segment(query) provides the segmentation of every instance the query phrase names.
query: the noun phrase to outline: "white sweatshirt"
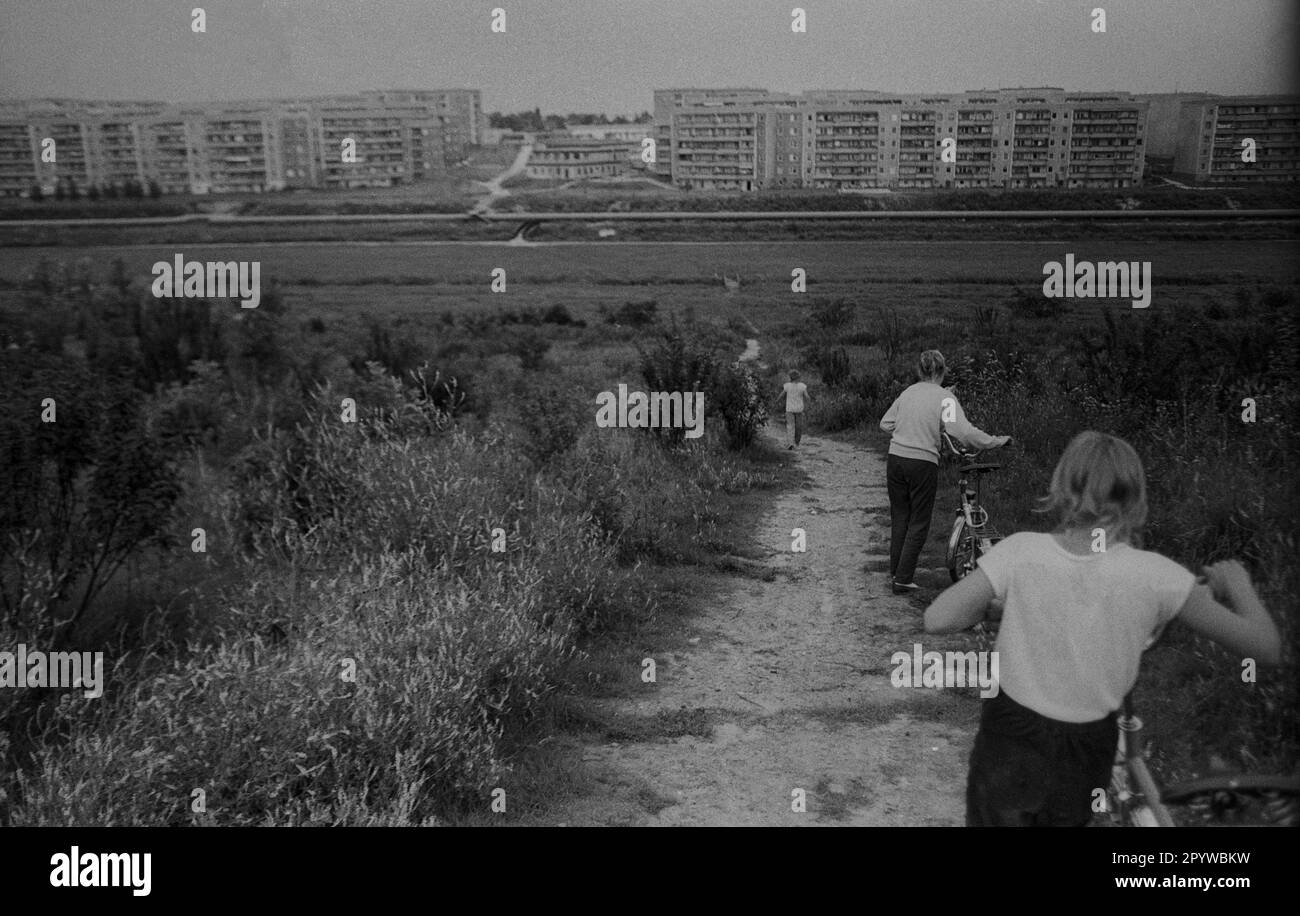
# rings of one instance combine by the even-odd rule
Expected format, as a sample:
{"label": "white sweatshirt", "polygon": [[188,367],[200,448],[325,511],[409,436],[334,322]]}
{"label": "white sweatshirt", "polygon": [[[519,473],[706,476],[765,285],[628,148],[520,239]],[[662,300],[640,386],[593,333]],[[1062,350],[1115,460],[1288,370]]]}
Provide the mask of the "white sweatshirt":
{"label": "white sweatshirt", "polygon": [[[967,419],[959,402],[951,391],[931,382],[917,382],[906,389],[892,404],[880,422],[880,429],[892,433],[889,454],[907,458],[921,459],[938,465],[942,431],[946,431],[956,440],[969,447],[982,450],[1006,444],[1010,437],[989,435],[971,424]],[[945,399],[951,399],[947,414],[952,419],[945,419]]]}

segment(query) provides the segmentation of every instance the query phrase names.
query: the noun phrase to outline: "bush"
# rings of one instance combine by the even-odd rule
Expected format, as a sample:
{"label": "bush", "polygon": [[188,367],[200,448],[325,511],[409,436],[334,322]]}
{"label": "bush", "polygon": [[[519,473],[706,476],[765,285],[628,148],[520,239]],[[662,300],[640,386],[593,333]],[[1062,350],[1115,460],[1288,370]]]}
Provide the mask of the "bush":
{"label": "bush", "polygon": [[809,420],[818,428],[828,432],[834,432],[863,427],[874,429],[900,387],[888,372],[864,370],[854,373],[838,388],[826,391],[810,405]]}
{"label": "bush", "polygon": [[711,390],[712,399],[723,419],[727,429],[730,444],[732,448],[745,448],[753,443],[767,422],[767,408],[761,385],[750,363],[735,361],[716,373]]}
{"label": "bush", "polygon": [[[253,638],[231,638],[138,685],[129,697],[110,708],[72,702],[61,703],[53,728],[69,738],[37,749],[32,775],[23,776],[10,824],[139,826],[182,825],[431,824],[483,796],[504,775],[503,734],[508,723],[536,707],[558,665],[572,652],[564,627],[544,628],[541,601],[524,586],[541,572],[525,559],[475,586],[460,583],[406,555],[382,554],[353,572],[333,575],[310,592],[314,611],[286,648],[274,649]],[[196,816],[190,809],[190,788],[204,787],[208,811]],[[355,680],[340,675],[352,664]]]}
{"label": "bush", "polygon": [[851,366],[849,358],[843,347],[833,349],[821,348],[814,350],[810,355],[809,361],[818,368],[823,384],[829,388],[837,388],[848,380],[851,372]]}
{"label": "bush", "polygon": [[586,322],[574,319],[564,304],[556,303],[542,311],[541,320],[546,323],[562,326],[571,326],[584,327]]}
{"label": "bush", "polygon": [[[140,395],[125,382],[98,376],[76,363],[17,350],[0,352],[0,375],[5,378],[0,416],[0,633],[25,637],[31,643],[62,645],[103,584],[134,554],[146,546],[164,544],[167,516],[178,494],[178,484],[167,451],[145,425]],[[46,406],[55,413],[53,422],[42,421]],[[55,609],[67,612],[56,620]]]}
{"label": "bush", "polygon": [[568,385],[551,383],[526,389],[522,394],[516,396],[518,441],[522,451],[536,465],[545,465],[569,451],[577,441],[582,430],[593,421],[577,404]]}
{"label": "bush", "polygon": [[[638,344],[642,375],[649,392],[681,392],[684,398],[691,392],[705,392],[707,410],[707,394],[712,390],[716,371],[716,345],[706,346],[699,343],[680,328],[674,315],[669,325],[662,329],[657,341],[650,349],[644,349]],[[655,433],[676,442],[684,439],[684,428],[652,428]]]}
{"label": "bush", "polygon": [[818,300],[814,306],[814,314],[817,324],[824,330],[832,331],[844,328],[853,318],[854,306],[848,299],[841,297],[831,300]]}
{"label": "bush", "polygon": [[150,427],[162,442],[172,447],[189,447],[200,444],[215,445],[223,439],[225,433],[234,420],[234,409],[221,367],[216,363],[197,360],[188,367],[192,378],[187,384],[174,383],[167,389],[160,391],[149,407]]}
{"label": "bush", "polygon": [[877,341],[884,354],[887,364],[892,365],[904,345],[906,333],[906,327],[896,308],[881,307],[877,311]]}
{"label": "bush", "polygon": [[533,328],[525,328],[511,335],[508,342],[509,352],[518,357],[522,368],[528,371],[535,371],[542,367],[546,355],[550,348],[550,342],[541,332]]}
{"label": "bush", "polygon": [[1036,291],[1025,291],[1016,285],[1009,300],[1009,305],[1013,313],[1025,317],[1039,319],[1055,317],[1059,312],[1061,308],[1055,301],[1047,298],[1040,289]]}
{"label": "bush", "polygon": [[383,366],[389,374],[398,379],[406,379],[410,373],[427,364],[427,358],[420,346],[407,335],[394,335],[393,330],[383,325],[377,318],[367,318],[367,339],[364,351],[352,359],[353,370],[360,376],[366,373],[365,364],[373,362]]}
{"label": "bush", "polygon": [[645,327],[654,323],[657,319],[657,300],[626,301],[618,309],[606,313],[606,323],[636,327]]}
{"label": "bush", "polygon": [[644,559],[677,562],[693,558],[697,550],[711,541],[716,512],[714,505],[720,482],[713,467],[718,458],[700,449],[667,450],[656,447],[653,440],[629,430],[593,430],[581,437],[575,448],[553,469],[557,479],[578,501],[578,507],[589,516],[617,552],[620,561],[627,563]]}

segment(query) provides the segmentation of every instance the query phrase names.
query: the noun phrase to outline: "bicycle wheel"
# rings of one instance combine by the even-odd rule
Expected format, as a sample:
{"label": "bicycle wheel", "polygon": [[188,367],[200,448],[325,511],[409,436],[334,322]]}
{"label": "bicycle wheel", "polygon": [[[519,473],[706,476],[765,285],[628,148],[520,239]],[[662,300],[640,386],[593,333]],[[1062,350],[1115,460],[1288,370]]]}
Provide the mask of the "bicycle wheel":
{"label": "bicycle wheel", "polygon": [[958,516],[955,520],[946,551],[946,562],[952,581],[956,582],[975,568],[978,552],[978,544],[975,536],[967,524],[964,516]]}

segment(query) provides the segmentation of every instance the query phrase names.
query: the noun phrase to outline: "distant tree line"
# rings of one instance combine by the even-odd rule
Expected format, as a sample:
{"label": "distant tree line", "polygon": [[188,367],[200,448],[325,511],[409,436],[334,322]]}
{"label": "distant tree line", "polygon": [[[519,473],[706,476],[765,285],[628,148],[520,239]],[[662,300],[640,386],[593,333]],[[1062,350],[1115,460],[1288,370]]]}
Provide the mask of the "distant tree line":
{"label": "distant tree line", "polygon": [[543,116],[539,107],[533,110],[509,114],[498,112],[489,113],[489,127],[519,131],[536,131],[559,130],[569,126],[584,125],[621,125],[647,123],[654,119],[650,111],[644,111],[632,119],[621,115],[611,118],[602,113],[570,113],[566,115],[547,114]]}

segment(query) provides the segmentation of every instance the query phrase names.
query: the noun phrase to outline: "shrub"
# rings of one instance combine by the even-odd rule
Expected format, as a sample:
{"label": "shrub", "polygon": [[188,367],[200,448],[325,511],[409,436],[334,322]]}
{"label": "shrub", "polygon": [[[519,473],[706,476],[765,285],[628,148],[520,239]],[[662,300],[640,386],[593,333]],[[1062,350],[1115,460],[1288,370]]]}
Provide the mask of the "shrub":
{"label": "shrub", "polygon": [[528,388],[516,397],[518,441],[521,449],[535,465],[544,465],[570,450],[577,441],[582,430],[592,422],[591,417],[580,408],[572,396],[572,389],[563,384],[549,383]]}
{"label": "shrub", "polygon": [[714,502],[718,482],[709,470],[717,458],[701,449],[660,449],[650,439],[628,430],[593,430],[581,438],[566,460],[553,468],[558,481],[579,500],[579,508],[592,519],[604,537],[614,546],[622,563],[646,559],[675,562],[687,559],[711,538],[715,517]]}
{"label": "shrub", "polygon": [[556,303],[546,308],[542,313],[542,322],[563,326],[585,326],[585,322],[574,319],[565,305],[561,303]]}
{"label": "shrub", "polygon": [[750,363],[735,361],[716,373],[710,394],[724,420],[731,448],[744,448],[753,443],[767,422],[767,408],[761,385]]}
{"label": "shrub", "polygon": [[880,307],[877,311],[877,322],[878,332],[877,341],[883,352],[887,363],[892,364],[904,345],[905,327],[903,320],[895,308]]}
{"label": "shrub", "polygon": [[[527,561],[499,569],[479,586],[461,583],[405,554],[382,554],[352,572],[335,574],[310,591],[314,611],[286,648],[276,649],[250,637],[228,639],[137,685],[130,695],[111,707],[69,701],[60,704],[53,728],[69,737],[38,748],[31,774],[20,777],[20,801],[11,812],[10,823],[84,825],[421,824],[454,814],[496,784],[504,773],[503,735],[508,724],[537,706],[558,666],[573,650],[564,626],[543,627],[540,598],[525,587],[540,572]],[[190,811],[189,787],[204,786],[208,812],[197,816]],[[355,664],[355,682],[339,676],[348,662]]]}
{"label": "shrub", "polygon": [[528,371],[534,371],[542,367],[546,355],[550,348],[550,342],[542,333],[534,328],[526,328],[512,334],[508,342],[509,351],[520,359],[521,368]]}
{"label": "shrub", "polygon": [[821,348],[814,350],[810,356],[810,362],[818,368],[823,384],[830,388],[836,388],[848,380],[851,372],[851,366],[849,358],[843,347],[833,349]]}
{"label": "shrub", "polygon": [[192,378],[187,384],[175,383],[159,393],[149,406],[150,427],[160,440],[170,446],[187,447],[202,443],[214,445],[223,438],[223,434],[232,422],[234,413],[225,379],[218,363],[196,360],[189,367]]}
{"label": "shrub", "polygon": [[[144,423],[141,396],[124,381],[101,377],[75,363],[13,350],[0,354],[0,374],[6,379],[0,411],[0,571],[0,630],[26,635],[31,642],[62,644],[105,582],[141,548],[165,543],[166,518],[178,494],[177,480],[165,449]],[[60,620],[53,611],[73,598],[74,586],[81,594]],[[51,399],[56,421],[42,422],[45,399]]]}
{"label": "shrub", "polygon": [[644,327],[652,324],[656,321],[658,304],[655,299],[624,302],[618,309],[606,314],[606,323],[636,327]]}
{"label": "shrub", "polygon": [[1042,319],[1053,317],[1059,313],[1059,306],[1052,300],[1043,295],[1041,291],[1027,291],[1015,286],[1008,304],[1014,313],[1026,317]]}
{"label": "shrub", "polygon": [[[642,375],[650,392],[681,392],[684,398],[690,393],[699,391],[707,394],[711,391],[716,371],[716,345],[706,347],[699,343],[680,328],[675,315],[668,326],[662,329],[658,339],[648,350],[638,345]],[[654,432],[673,441],[681,441],[684,437],[684,428],[654,428]]]}
{"label": "shrub", "polygon": [[399,335],[395,338],[391,329],[383,325],[377,318],[369,317],[366,324],[367,334],[366,346],[363,352],[352,359],[353,370],[359,375],[366,374],[365,365],[372,362],[383,366],[394,378],[405,379],[412,372],[426,364],[427,360],[420,346],[407,335]]}
{"label": "shrub", "polygon": [[832,331],[844,328],[851,320],[853,316],[854,306],[848,299],[840,297],[832,300],[822,300],[817,302],[814,307],[814,314],[817,324],[825,330]]}
{"label": "shrub", "polygon": [[809,421],[827,432],[833,432],[862,427],[874,428],[896,393],[893,389],[899,387],[888,372],[864,370],[850,375],[839,388],[827,390],[810,405]]}

